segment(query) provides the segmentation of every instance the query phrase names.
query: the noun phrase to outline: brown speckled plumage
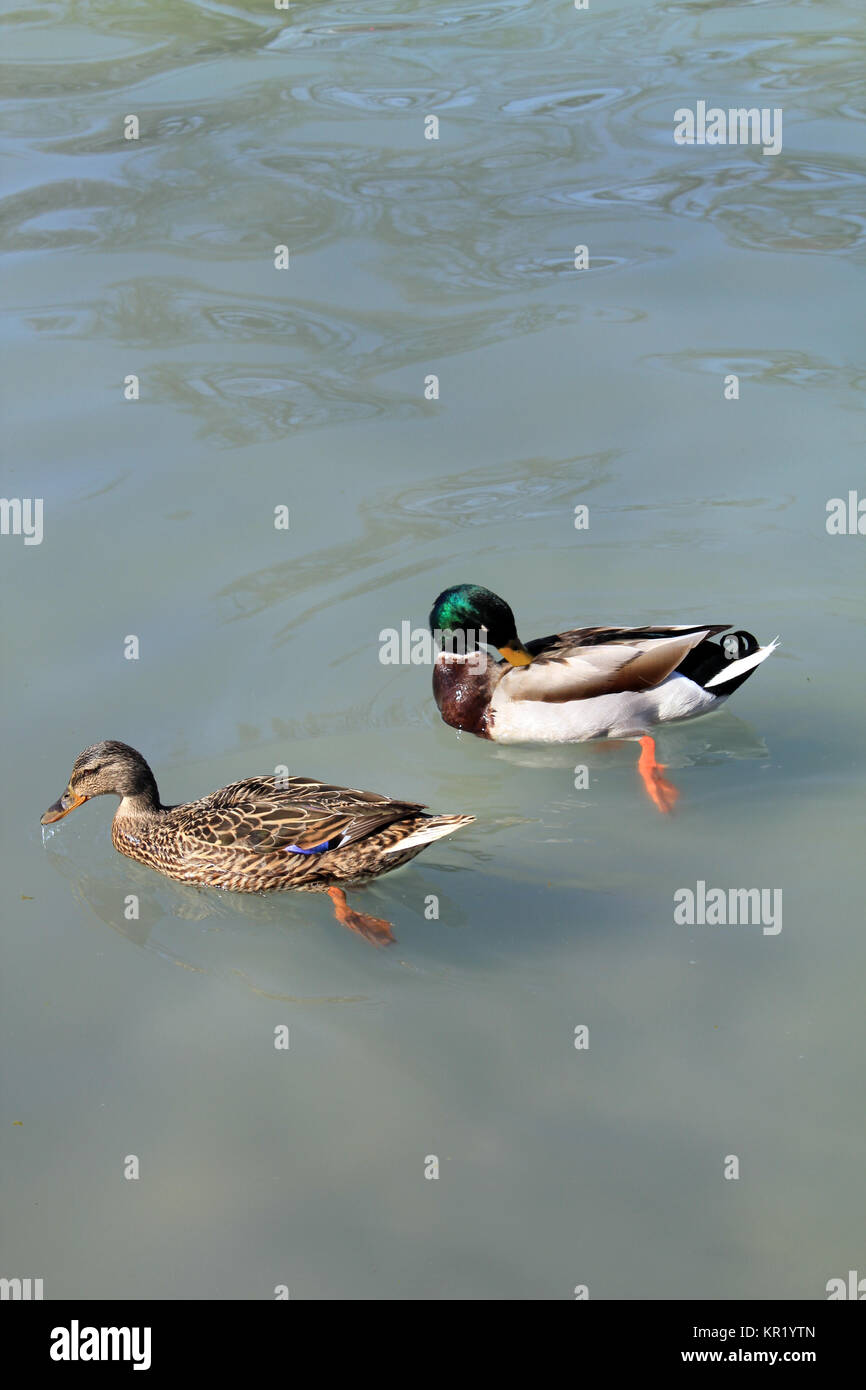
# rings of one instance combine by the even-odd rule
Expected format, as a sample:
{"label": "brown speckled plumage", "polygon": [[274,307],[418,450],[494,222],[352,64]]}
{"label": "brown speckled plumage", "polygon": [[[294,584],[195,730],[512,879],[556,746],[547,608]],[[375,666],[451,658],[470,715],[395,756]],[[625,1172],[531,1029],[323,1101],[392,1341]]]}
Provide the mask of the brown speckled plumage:
{"label": "brown speckled plumage", "polygon": [[[122,798],[111,827],[114,848],[172,878],[242,892],[282,891],[292,889],[323,891],[373,878],[409,861],[431,840],[472,821],[474,816],[427,814],[419,804],[395,800],[383,795],[334,786],[304,777],[255,777],[236,782],[194,802],[171,807],[161,806],[154,777],[142,756],[125,744],[112,741],[96,744],[79,755],[63,797],[43,816],[43,824],[51,823],[90,797],[113,791]],[[387,852],[415,833],[423,842]],[[327,843],[328,848],[312,853],[298,853]]]}

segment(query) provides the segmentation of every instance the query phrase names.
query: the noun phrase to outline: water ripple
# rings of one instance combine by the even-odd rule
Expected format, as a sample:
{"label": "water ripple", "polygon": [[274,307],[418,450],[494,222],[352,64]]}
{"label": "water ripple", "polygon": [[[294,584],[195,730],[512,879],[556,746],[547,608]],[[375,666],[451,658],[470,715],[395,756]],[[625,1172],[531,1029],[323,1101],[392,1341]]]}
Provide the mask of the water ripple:
{"label": "water ripple", "polygon": [[716,349],[712,351],[684,350],[676,353],[648,355],[641,360],[647,363],[689,372],[708,374],[720,381],[727,373],[733,373],[742,379],[755,381],[763,385],[812,386],[828,386],[861,392],[863,388],[863,369],[829,362],[806,352],[789,349],[759,349],[747,348]]}

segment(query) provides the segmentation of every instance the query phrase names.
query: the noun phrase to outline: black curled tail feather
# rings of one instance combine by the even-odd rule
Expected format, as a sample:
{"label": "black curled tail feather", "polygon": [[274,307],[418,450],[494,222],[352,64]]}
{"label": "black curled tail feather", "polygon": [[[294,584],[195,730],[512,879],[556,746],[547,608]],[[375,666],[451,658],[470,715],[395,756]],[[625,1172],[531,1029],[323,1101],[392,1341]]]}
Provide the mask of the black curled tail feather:
{"label": "black curled tail feather", "polygon": [[[706,639],[691,650],[677,668],[677,672],[687,677],[703,688],[728,665],[754,653],[760,646],[753,634],[742,630],[725,635],[718,643]],[[719,681],[712,688],[712,694],[720,696],[730,694],[752,675],[756,666],[727,681]]]}

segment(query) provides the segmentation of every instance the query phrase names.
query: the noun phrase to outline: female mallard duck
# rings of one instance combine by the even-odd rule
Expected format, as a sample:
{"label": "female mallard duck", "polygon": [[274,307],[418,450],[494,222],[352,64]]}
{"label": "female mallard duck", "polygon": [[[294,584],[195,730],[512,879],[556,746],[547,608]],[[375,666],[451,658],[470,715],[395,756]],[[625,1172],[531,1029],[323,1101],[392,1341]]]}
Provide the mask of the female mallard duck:
{"label": "female mallard duck", "polygon": [[42,825],[52,824],[92,797],[110,793],[122,797],[112,823],[112,844],[120,852],[178,880],[242,892],[281,891],[296,888],[329,893],[339,922],[381,944],[393,940],[388,923],[351,910],[340,885],[361,883],[407,863],[429,843],[475,820],[472,815],[430,815],[418,804],[395,800],[383,795],[328,785],[306,777],[255,777],[236,782],[194,802],[169,807],[161,804],[155,778],[143,756],[122,742],[104,741],[85,749],[75,761],[65,792],[41,817]]}
{"label": "female mallard duck", "polygon": [[[661,774],[664,765],[656,762],[655,743],[647,730],[657,724],[699,715],[719,706],[776,647],[777,640],[761,648],[753,636],[741,630],[725,637],[720,644],[708,640],[731,626],[703,624],[581,628],[521,643],[511,608],[501,598],[482,586],[463,584],[448,588],[434,601],[429,625],[442,644],[436,659],[433,681],[435,699],[446,724],[500,742],[567,742],[611,738],[638,738],[641,746],[639,771],[649,795],[660,810],[671,811],[679,793]],[[497,648],[505,660],[496,662],[481,651],[481,643]]]}

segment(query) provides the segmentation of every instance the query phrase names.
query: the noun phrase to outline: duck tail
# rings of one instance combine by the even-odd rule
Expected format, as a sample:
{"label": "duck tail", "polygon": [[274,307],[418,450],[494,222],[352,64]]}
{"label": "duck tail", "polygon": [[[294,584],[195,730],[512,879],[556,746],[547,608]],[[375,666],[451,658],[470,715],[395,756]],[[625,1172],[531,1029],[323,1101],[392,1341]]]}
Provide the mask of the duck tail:
{"label": "duck tail", "polygon": [[415,826],[405,838],[401,839],[387,849],[384,854],[401,853],[410,848],[423,846],[441,838],[466,825],[475,821],[475,816],[456,814],[426,817],[420,824]]}

